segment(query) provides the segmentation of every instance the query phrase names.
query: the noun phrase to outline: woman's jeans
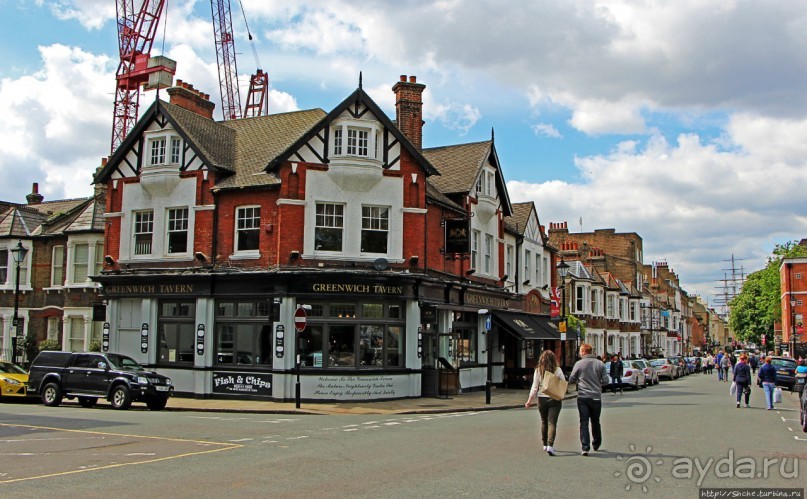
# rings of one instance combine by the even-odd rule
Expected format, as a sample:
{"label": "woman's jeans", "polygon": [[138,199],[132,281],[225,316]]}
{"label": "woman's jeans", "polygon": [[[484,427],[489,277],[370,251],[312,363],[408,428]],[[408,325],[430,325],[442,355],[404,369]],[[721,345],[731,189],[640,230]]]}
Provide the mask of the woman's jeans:
{"label": "woman's jeans", "polygon": [[767,408],[773,409],[773,394],[775,387],[775,383],[767,382],[763,382],[763,389],[764,389],[767,406]]}
{"label": "woman's jeans", "polygon": [[554,442],[556,434],[556,428],[557,422],[562,405],[562,401],[558,401],[548,397],[542,397],[538,396],[538,407],[541,418],[541,433],[542,441],[544,446],[554,446]]}

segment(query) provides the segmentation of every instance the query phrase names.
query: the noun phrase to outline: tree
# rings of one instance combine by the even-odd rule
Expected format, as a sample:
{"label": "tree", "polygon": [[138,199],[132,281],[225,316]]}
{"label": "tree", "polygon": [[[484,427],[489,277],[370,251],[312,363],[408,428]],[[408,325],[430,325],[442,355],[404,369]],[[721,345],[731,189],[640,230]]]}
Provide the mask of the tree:
{"label": "tree", "polygon": [[730,302],[729,326],[739,340],[759,344],[763,335],[770,341],[773,336],[774,323],[781,321],[780,285],[779,270],[782,259],[787,258],[807,256],[807,248],[800,246],[795,242],[789,242],[783,245],[775,245],[772,255],[768,260],[766,267],[758,271],[749,274],[740,292]]}

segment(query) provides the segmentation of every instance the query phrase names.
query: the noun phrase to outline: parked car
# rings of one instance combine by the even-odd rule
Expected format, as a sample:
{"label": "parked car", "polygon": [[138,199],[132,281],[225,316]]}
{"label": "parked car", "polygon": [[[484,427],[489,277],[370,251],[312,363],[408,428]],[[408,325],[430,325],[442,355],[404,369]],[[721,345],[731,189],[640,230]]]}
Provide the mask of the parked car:
{"label": "parked car", "polygon": [[696,357],[684,357],[684,359],[688,373],[691,374],[699,372],[700,359]]}
{"label": "parked car", "polygon": [[[645,386],[645,381],[644,374],[641,367],[633,361],[627,360],[623,360],[623,372],[620,384],[620,387],[631,387],[635,390]],[[610,373],[610,368],[611,362],[605,362],[606,373]],[[612,385],[614,383],[609,383],[608,388],[609,390],[613,388]]]}
{"label": "parked car", "polygon": [[776,370],[776,385],[779,386],[785,387],[792,391],[794,390],[795,382],[795,372],[797,365],[795,360],[789,357],[782,357],[774,356],[772,359],[771,364]]}
{"label": "parked car", "polygon": [[678,377],[684,376],[690,374],[686,367],[686,363],[683,357],[677,356],[670,356],[669,359],[674,363],[677,368]]}
{"label": "parked car", "polygon": [[150,410],[163,410],[174,389],[170,379],[163,375],[147,371],[132,358],[119,354],[95,352],[77,353],[54,351],[43,351],[32,362],[29,375],[29,390],[39,395],[46,406],[59,406],[64,396],[69,399],[76,398],[83,407],[93,407],[100,398],[108,400],[115,409],[128,409],[133,401],[144,402]]}
{"label": "parked car", "polygon": [[646,379],[645,380],[645,386],[655,385],[659,383],[658,373],[648,360],[644,359],[638,359],[633,361],[641,367]]}
{"label": "parked car", "polygon": [[650,363],[656,370],[659,378],[673,380],[679,378],[678,370],[678,366],[672,362],[669,358],[662,358],[651,360]]}
{"label": "parked car", "polygon": [[28,373],[21,367],[11,362],[4,361],[0,361],[0,401],[9,397],[26,397],[28,394]]}

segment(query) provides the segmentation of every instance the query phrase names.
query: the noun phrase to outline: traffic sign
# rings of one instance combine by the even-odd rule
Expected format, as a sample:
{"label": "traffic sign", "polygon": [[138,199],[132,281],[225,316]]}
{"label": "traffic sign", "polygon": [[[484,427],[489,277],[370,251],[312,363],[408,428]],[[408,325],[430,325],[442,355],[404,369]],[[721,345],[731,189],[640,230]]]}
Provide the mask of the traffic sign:
{"label": "traffic sign", "polygon": [[295,312],[294,317],[295,328],[297,332],[303,332],[307,325],[307,316],[304,308],[298,307]]}

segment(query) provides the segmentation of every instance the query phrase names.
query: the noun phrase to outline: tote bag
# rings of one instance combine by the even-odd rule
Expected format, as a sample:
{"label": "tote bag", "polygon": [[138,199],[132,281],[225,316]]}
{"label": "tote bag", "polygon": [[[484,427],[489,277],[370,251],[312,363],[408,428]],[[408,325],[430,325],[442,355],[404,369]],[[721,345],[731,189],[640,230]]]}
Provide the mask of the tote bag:
{"label": "tote bag", "polygon": [[543,375],[540,392],[555,400],[563,400],[567,391],[568,386],[568,382],[547,371]]}
{"label": "tote bag", "polygon": [[773,395],[773,401],[776,403],[781,403],[782,401],[782,392],[781,388],[777,386],[774,390]]}

